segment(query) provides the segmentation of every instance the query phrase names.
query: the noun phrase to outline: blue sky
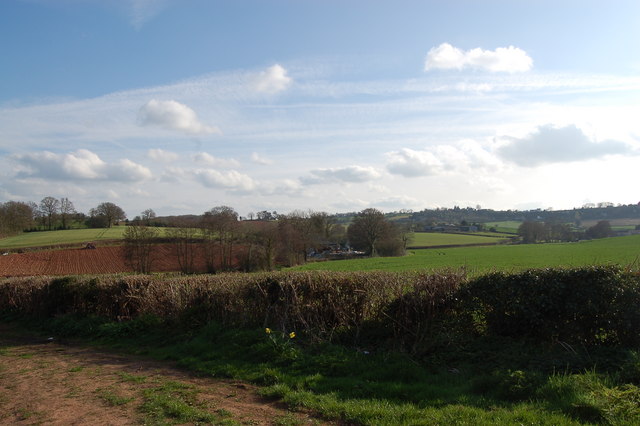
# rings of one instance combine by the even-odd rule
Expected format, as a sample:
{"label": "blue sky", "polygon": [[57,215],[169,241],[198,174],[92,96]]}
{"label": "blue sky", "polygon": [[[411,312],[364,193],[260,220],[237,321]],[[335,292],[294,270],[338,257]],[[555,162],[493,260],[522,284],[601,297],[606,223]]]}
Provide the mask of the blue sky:
{"label": "blue sky", "polygon": [[160,214],[200,213],[216,205],[231,205],[242,215],[266,209],[282,212],[303,209],[337,212],[376,207],[385,211],[476,205],[495,209],[570,208],[590,202],[637,203],[640,199],[637,187],[640,134],[640,1],[378,1],[36,0],[4,0],[0,6],[0,201],[69,197],[82,212],[106,200],[120,204],[131,218],[150,207]]}

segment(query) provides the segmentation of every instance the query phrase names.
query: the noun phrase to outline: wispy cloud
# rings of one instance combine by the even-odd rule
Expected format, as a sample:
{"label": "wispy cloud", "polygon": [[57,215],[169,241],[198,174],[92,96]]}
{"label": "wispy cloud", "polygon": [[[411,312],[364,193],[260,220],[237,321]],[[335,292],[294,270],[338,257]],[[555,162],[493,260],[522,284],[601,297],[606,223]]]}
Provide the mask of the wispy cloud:
{"label": "wispy cloud", "polygon": [[124,0],[127,2],[128,12],[131,24],[135,29],[140,30],[144,25],[147,22],[153,18],[169,5],[169,0]]}
{"label": "wispy cloud", "polygon": [[226,168],[232,168],[239,167],[240,163],[234,159],[229,159],[217,158],[206,152],[201,152],[194,155],[193,158],[194,162],[203,165],[215,167]]}
{"label": "wispy cloud", "polygon": [[148,149],[147,156],[151,159],[157,162],[161,162],[166,163],[174,162],[178,160],[180,156],[177,153],[163,150],[161,149]]}
{"label": "wispy cloud", "polygon": [[149,125],[160,126],[168,129],[182,131],[187,133],[196,135],[217,134],[221,133],[220,129],[214,126],[210,126],[203,123],[199,120],[194,110],[189,107],[174,100],[162,101],[152,99],[140,108],[138,115],[138,120],[140,124],[144,126]]}
{"label": "wispy cloud", "polygon": [[335,182],[354,183],[360,183],[381,178],[381,173],[373,167],[366,167],[354,165],[340,168],[328,168],[311,170],[310,172],[311,176],[301,178],[301,181],[306,184],[335,183]]}
{"label": "wispy cloud", "polygon": [[270,159],[258,154],[259,153],[253,152],[251,155],[251,161],[256,164],[263,165],[270,165],[274,162]]}
{"label": "wispy cloud", "polygon": [[432,48],[428,53],[425,62],[425,71],[429,71],[435,69],[456,69],[460,70],[467,68],[478,69],[493,72],[510,72],[508,73],[529,71],[533,65],[533,59],[523,50],[514,46],[504,47],[500,47],[494,50],[484,50],[480,48],[476,48],[465,51],[446,43],[443,43],[437,47]]}

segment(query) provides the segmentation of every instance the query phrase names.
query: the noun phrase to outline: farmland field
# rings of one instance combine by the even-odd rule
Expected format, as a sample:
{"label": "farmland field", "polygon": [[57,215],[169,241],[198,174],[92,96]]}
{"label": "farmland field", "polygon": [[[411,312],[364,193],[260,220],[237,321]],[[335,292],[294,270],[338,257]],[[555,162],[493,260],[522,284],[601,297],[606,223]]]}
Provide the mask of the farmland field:
{"label": "farmland field", "polygon": [[408,246],[413,247],[452,246],[476,244],[488,244],[504,242],[506,241],[504,236],[473,235],[465,234],[442,233],[418,232],[413,234],[413,239]]}
{"label": "farmland field", "polygon": [[90,228],[52,231],[30,232],[6,238],[0,239],[0,249],[7,249],[31,247],[37,247],[70,244],[104,240],[118,239],[122,239],[125,228],[123,225],[110,228]]}
{"label": "farmland field", "polygon": [[472,275],[493,270],[515,271],[530,268],[585,266],[599,264],[615,264],[640,266],[640,235],[619,237],[573,243],[534,244],[522,245],[501,245],[481,247],[464,247],[433,249],[422,249],[410,250],[408,255],[403,257],[369,258],[311,263],[294,268],[300,270],[378,270],[399,271],[466,267]]}
{"label": "farmland field", "polygon": [[516,221],[500,221],[498,222],[488,222],[483,224],[487,228],[495,228],[496,231],[500,232],[516,234],[521,223],[522,222]]}

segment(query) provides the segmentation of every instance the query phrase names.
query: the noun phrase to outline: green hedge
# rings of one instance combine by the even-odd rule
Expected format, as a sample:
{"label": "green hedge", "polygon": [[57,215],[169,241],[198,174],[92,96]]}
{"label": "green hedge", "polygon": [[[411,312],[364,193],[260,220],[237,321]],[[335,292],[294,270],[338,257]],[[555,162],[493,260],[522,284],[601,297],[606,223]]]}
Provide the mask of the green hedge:
{"label": "green hedge", "polygon": [[543,340],[590,344],[618,344],[636,346],[640,343],[640,275],[611,266],[599,266],[570,269],[553,269],[531,270],[516,274],[492,273],[473,280],[460,293],[461,309],[478,330],[489,334],[516,337],[529,337]]}

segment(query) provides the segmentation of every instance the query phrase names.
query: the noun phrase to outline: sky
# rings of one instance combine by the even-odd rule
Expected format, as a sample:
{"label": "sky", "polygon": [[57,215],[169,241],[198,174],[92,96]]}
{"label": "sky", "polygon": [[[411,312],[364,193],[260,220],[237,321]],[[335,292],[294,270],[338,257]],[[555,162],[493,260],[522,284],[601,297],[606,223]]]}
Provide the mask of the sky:
{"label": "sky", "polygon": [[264,210],[286,213],[296,210],[351,212],[373,207],[385,212],[454,206],[499,209],[571,208],[598,202],[625,204],[640,202],[638,184],[640,157],[640,3],[636,0],[603,2],[590,0],[451,0],[447,1],[311,0],[1,0],[0,5],[0,201],[40,201],[43,197],[69,198],[83,213],[107,200],[120,205],[131,219],[149,207],[159,215],[199,214],[219,205],[233,206],[242,216]]}

